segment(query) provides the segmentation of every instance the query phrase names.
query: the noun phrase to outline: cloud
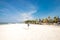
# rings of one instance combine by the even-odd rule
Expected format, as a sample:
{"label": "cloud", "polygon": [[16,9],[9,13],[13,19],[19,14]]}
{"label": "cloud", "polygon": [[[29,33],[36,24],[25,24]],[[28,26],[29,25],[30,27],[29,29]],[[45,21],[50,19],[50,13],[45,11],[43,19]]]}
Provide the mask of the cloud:
{"label": "cloud", "polygon": [[[17,9],[13,6],[5,2],[1,2],[1,3],[4,7],[1,9],[0,10],[0,14],[1,14],[0,17],[0,22],[19,22],[27,20],[31,20],[35,18],[33,14],[37,12],[37,10],[35,6],[31,4],[30,3],[29,8],[27,5],[27,9],[29,10],[20,10],[22,9],[19,10]],[[1,12],[2,12],[3,13],[1,13]]]}
{"label": "cloud", "polygon": [[15,21],[20,22],[28,20],[32,20],[35,19],[34,15],[33,14],[38,11],[35,10],[33,11],[21,13],[17,13],[19,14],[14,16],[9,17],[15,20]]}
{"label": "cloud", "polygon": [[20,20],[23,21],[27,20],[31,20],[35,18],[33,15],[36,11],[31,11],[27,13],[24,13],[20,14]]}

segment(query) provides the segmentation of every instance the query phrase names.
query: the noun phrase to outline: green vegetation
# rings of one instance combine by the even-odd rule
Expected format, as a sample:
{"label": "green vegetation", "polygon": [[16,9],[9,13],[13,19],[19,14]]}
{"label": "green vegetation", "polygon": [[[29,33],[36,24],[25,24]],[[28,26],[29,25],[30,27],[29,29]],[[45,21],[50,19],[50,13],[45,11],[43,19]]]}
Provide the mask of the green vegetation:
{"label": "green vegetation", "polygon": [[36,24],[45,24],[43,23],[48,24],[59,23],[60,23],[60,18],[56,16],[52,18],[49,16],[47,18],[35,20],[26,20],[25,23]]}

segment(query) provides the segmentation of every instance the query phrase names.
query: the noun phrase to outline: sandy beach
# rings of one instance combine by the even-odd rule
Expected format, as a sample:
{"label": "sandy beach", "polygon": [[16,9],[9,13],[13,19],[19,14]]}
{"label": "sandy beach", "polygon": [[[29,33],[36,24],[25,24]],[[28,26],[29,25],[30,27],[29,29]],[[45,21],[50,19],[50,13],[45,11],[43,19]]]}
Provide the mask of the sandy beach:
{"label": "sandy beach", "polygon": [[0,40],[60,40],[60,26],[48,25],[40,25],[30,24],[29,29],[27,25],[28,24],[7,24],[5,25],[0,25]]}

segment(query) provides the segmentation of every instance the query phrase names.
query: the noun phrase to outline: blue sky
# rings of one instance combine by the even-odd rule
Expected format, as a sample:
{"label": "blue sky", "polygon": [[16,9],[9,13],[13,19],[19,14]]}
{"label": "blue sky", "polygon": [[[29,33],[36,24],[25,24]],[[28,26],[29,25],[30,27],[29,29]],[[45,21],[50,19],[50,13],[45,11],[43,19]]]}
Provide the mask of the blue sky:
{"label": "blue sky", "polygon": [[44,18],[49,16],[53,17],[56,16],[60,16],[60,0],[0,0],[0,22],[19,22],[24,21],[29,19],[33,19]]}

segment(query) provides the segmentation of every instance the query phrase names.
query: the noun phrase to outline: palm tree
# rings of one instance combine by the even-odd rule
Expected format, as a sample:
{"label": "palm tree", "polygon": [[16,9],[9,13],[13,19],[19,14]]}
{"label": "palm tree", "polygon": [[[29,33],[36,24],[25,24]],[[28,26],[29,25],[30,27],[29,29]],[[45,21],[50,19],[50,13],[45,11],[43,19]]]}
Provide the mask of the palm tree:
{"label": "palm tree", "polygon": [[39,20],[39,24],[43,23],[42,22],[40,18]]}
{"label": "palm tree", "polygon": [[59,18],[60,17],[55,16],[53,22],[56,23],[58,22]]}
{"label": "palm tree", "polygon": [[46,18],[44,19],[42,19],[43,24],[44,23],[48,23],[48,19]]}
{"label": "palm tree", "polygon": [[50,18],[52,17],[48,16],[48,24],[52,24],[53,23],[53,19]]}
{"label": "palm tree", "polygon": [[49,19],[52,17],[48,16],[48,20]]}
{"label": "palm tree", "polygon": [[48,15],[48,22],[49,20],[48,24],[49,23],[52,21],[50,19],[52,18],[49,16]]}
{"label": "palm tree", "polygon": [[46,19],[42,19],[42,23],[44,23],[44,20]]}

